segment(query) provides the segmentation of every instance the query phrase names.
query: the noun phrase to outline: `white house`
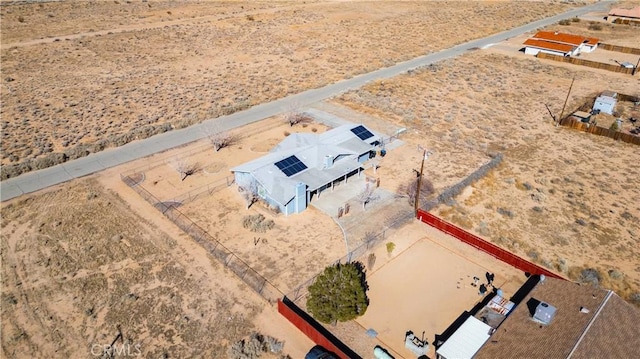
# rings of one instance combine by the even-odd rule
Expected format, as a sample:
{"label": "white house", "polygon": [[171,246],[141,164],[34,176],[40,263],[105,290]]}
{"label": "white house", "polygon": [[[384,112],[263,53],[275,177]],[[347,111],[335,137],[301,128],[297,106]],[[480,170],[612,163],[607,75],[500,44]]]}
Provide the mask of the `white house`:
{"label": "white house", "polygon": [[266,155],[231,169],[239,188],[254,183],[259,196],[272,206],[276,206],[285,215],[302,212],[314,196],[319,196],[322,191],[332,187],[336,181],[347,180],[348,177],[359,174],[362,169],[362,163],[370,158],[375,148],[381,142],[381,137],[362,125],[348,124],[333,129],[321,134],[299,133],[289,135]]}

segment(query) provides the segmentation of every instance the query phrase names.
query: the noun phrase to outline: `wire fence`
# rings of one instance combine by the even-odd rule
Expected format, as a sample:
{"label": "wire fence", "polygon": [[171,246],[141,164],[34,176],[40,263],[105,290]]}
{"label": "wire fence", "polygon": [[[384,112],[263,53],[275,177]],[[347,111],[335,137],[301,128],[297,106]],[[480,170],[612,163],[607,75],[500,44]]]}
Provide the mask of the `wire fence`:
{"label": "wire fence", "polygon": [[[138,173],[142,173],[170,163],[171,159],[180,158],[186,158],[208,151],[214,151],[212,144],[208,142],[197,146],[190,146],[186,149],[180,152],[172,154],[170,159],[166,157],[153,161],[147,162],[133,169],[124,172],[122,175],[127,176],[131,176]],[[266,123],[259,125],[252,125],[248,128],[245,128],[241,131],[232,131],[231,135],[238,141],[244,138],[247,138],[278,126],[282,125],[282,122],[274,121],[266,121]],[[203,139],[207,137],[207,135],[203,130]]]}
{"label": "wire fence", "polygon": [[136,175],[132,176],[121,174],[121,180],[175,224],[223,265],[230,270],[252,289],[270,303],[276,303],[281,298],[285,295],[279,289],[240,258],[176,208],[173,202],[163,202],[158,199],[141,185],[139,177]]}
{"label": "wire fence", "polygon": [[[349,238],[356,236],[350,233],[361,233],[357,227],[364,226],[371,227],[370,223],[366,219],[348,228],[342,228],[345,232],[345,239],[348,243],[352,240],[362,241],[359,245],[354,248],[350,249],[348,253],[344,256],[329,265],[336,265],[339,263],[345,264],[362,258],[373,249],[381,244],[395,233],[400,228],[407,223],[415,218],[413,211],[407,211],[400,213],[396,216],[383,223],[379,231],[366,236],[366,238]],[[320,272],[299,285],[289,292],[286,296],[293,301],[297,302],[308,294],[308,288],[322,272]]]}
{"label": "wire fence", "polygon": [[221,190],[230,186],[235,183],[234,176],[226,176],[226,177],[213,181],[207,184],[194,189],[184,193],[178,195],[169,200],[170,201],[183,204],[183,205],[194,201],[211,195]]}

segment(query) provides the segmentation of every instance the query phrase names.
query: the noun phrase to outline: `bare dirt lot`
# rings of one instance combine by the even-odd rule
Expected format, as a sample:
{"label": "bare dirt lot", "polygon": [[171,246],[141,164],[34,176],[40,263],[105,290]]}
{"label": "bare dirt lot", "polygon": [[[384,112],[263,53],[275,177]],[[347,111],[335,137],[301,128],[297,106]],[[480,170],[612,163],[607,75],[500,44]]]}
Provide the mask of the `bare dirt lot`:
{"label": "bare dirt lot", "polygon": [[[238,140],[231,146],[217,152],[205,141],[163,153],[152,160],[143,160],[130,164],[144,171],[144,180],[139,184],[161,201],[175,201],[179,211],[193,221],[284,293],[288,292],[302,282],[313,276],[323,268],[346,254],[342,233],[332,219],[314,208],[310,208],[300,215],[287,217],[283,214],[274,213],[259,202],[248,208],[232,179],[231,168],[264,155],[289,134],[297,132],[322,133],[328,128],[322,124],[306,123],[291,127],[279,116],[238,130]],[[183,181],[173,165],[178,157],[191,163],[199,163],[200,170]],[[243,227],[243,221],[249,217],[263,215],[266,221],[274,221],[274,227],[263,232]]]}
{"label": "bare dirt lot", "polygon": [[[484,280],[486,271],[496,274],[495,284],[504,291],[507,298],[515,293],[525,280],[523,273],[485,254],[475,250],[462,254],[446,246],[456,246],[455,239],[448,239],[437,233],[429,233],[429,237],[423,237],[385,263],[368,273],[369,295],[371,303],[364,315],[356,320],[363,328],[376,330],[381,341],[405,358],[412,358],[412,353],[404,347],[403,336],[410,329],[419,336],[425,330],[425,338],[430,344],[435,341],[435,335],[441,334],[463,311],[471,309],[483,297],[478,294],[478,288],[472,286],[474,276]],[[400,234],[427,232],[424,223],[415,223]],[[375,252],[380,259],[387,255],[384,246]],[[430,357],[435,357],[434,346],[430,345]]]}
{"label": "bare dirt lot", "polygon": [[198,251],[184,246],[132,213],[118,196],[100,186],[93,180],[84,180],[43,194],[27,197],[2,208],[2,349],[8,357],[37,357],[48,356],[67,357],[90,356],[91,351],[101,353],[94,345],[110,344],[117,334],[117,326],[121,327],[125,342],[136,345],[145,356],[183,357],[206,353],[216,357],[223,354],[228,340],[236,340],[248,334],[253,327],[252,320],[262,309],[262,303],[249,295],[244,285],[217,274],[221,267]]}
{"label": "bare dirt lot", "polygon": [[341,96],[340,102],[353,108],[394,122],[412,129],[409,133],[417,134],[416,141],[434,152],[426,164],[426,172],[438,192],[465,177],[484,161],[488,153],[503,152],[506,158],[501,166],[449,204],[438,208],[438,214],[515,252],[575,279],[581,279],[582,269],[586,266],[598,269],[600,283],[614,289],[627,298],[640,291],[639,233],[637,224],[640,217],[640,189],[638,185],[638,151],[636,146],[553,126],[544,104],[548,104],[555,115],[559,115],[572,78],[576,78],[567,107],[574,110],[588,98],[606,90],[637,95],[640,83],[637,77],[540,61],[517,52],[506,56],[502,50],[474,51],[452,61],[431,66],[388,81],[374,83]]}
{"label": "bare dirt lot", "polygon": [[[577,5],[558,2],[527,2],[526,6],[512,2],[257,2],[174,2],[107,1],[103,2],[55,2],[43,4],[4,5],[0,8],[2,39],[1,50],[2,70],[1,95],[3,176],[13,176],[31,169],[44,168],[56,163],[155,134],[232,112],[307,89],[317,87],[547,16]],[[38,162],[22,162],[36,157]]]}
{"label": "bare dirt lot", "polygon": [[297,358],[303,355],[312,343],[292,328],[268,305],[177,229],[148,213],[141,217],[133,212],[144,209],[145,204],[134,198],[127,204],[106,185],[128,195],[135,195],[115,177],[77,181],[66,186],[11,202],[2,208],[2,356],[18,358],[67,357],[93,357],[102,355],[102,349],[115,339],[120,326],[124,339],[116,343],[117,348],[127,348],[129,354],[150,357],[189,357],[204,355],[218,358],[225,357],[229,344],[247,336],[253,330],[285,340],[285,351]]}
{"label": "bare dirt lot", "polygon": [[[2,161],[4,165],[105,141],[89,151],[181,126],[344,78],[560,11],[571,5],[543,2],[440,2],[220,3],[118,2],[73,2],[2,6]],[[344,254],[340,233],[331,219],[312,208],[300,216],[285,218],[259,206],[246,210],[234,186],[209,195],[205,186],[227,180],[229,167],[261,155],[293,129],[264,123],[261,140],[246,138],[216,154],[203,143],[165,153],[85,179],[2,204],[2,357],[90,357],[93,347],[111,343],[121,327],[125,342],[149,357],[224,357],[229,344],[256,330],[286,340],[285,352],[299,359],[312,344],[232,274],[121,182],[118,173],[144,166],[155,170],[146,172],[143,184],[164,200],[182,200],[196,193],[208,195],[185,201],[181,209],[286,291]],[[393,191],[413,177],[423,155],[420,145],[434,151],[426,163],[426,173],[438,192],[459,181],[489,159],[488,153],[504,152],[505,163],[446,206],[438,207],[438,214],[515,252],[575,279],[584,279],[583,267],[597,268],[599,281],[627,298],[640,291],[638,152],[634,146],[553,126],[544,106],[545,102],[558,114],[572,78],[577,77],[567,109],[574,108],[603,89],[632,94],[640,88],[637,78],[563,64],[548,63],[494,49],[478,51],[398,78],[375,83],[341,97],[338,102],[410,130],[401,139],[408,144],[388,153],[378,170],[384,187]],[[425,225],[417,223],[397,237],[395,254],[388,257],[383,246],[377,249],[377,264],[371,269],[372,299],[385,304],[384,279],[401,276],[404,266],[423,257],[413,251],[407,264],[393,257],[424,238]],[[403,324],[391,323],[374,304],[370,315],[380,317],[362,325],[355,321],[330,329],[365,356],[371,349],[361,325],[383,327],[384,341],[399,341]],[[450,273],[449,289],[471,273],[491,268],[507,283],[517,283],[515,276],[478,262]],[[276,225],[265,233],[252,233],[240,225],[245,214],[262,214]],[[200,171],[181,182],[173,163],[182,156],[200,164]],[[479,255],[466,247],[454,251],[467,258]],[[421,330],[418,315],[407,329]],[[317,124],[294,131],[323,131]],[[461,244],[438,242],[450,250]],[[464,21],[465,27],[450,24]]]}

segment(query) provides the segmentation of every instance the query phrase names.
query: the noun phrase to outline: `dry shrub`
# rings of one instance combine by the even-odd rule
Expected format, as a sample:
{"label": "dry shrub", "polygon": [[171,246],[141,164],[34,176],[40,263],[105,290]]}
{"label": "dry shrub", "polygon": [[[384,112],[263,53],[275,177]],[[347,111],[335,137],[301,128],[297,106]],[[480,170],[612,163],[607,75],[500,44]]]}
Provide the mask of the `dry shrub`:
{"label": "dry shrub", "polygon": [[[412,206],[415,205],[416,198],[418,185],[418,179],[414,178],[405,184],[401,184],[398,189],[398,192],[404,195],[406,195],[409,202]],[[419,208],[424,208],[431,197],[431,195],[435,192],[434,187],[431,181],[425,178],[420,181],[420,197],[418,205]]]}
{"label": "dry shrub", "polygon": [[603,29],[602,25],[596,22],[590,22],[590,25],[588,27],[589,30],[597,31],[601,31]]}
{"label": "dry shrub", "polygon": [[250,215],[244,216],[242,220],[242,224],[243,228],[248,229],[253,232],[264,233],[268,230],[272,229],[275,225],[274,220],[265,220],[265,218],[261,213],[256,215]]}
{"label": "dry shrub", "polygon": [[[255,359],[260,358],[263,353],[281,353],[284,345],[285,344],[275,338],[257,333],[253,332],[247,340],[243,339],[236,342],[231,345],[228,351],[228,357],[231,359]],[[281,355],[280,358],[288,358],[288,355]]]}

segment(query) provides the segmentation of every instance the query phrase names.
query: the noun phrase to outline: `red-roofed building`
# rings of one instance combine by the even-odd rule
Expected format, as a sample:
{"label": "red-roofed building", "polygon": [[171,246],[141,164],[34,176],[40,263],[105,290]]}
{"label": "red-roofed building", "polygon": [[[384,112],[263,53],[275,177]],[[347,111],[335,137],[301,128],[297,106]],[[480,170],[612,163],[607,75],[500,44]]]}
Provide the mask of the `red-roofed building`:
{"label": "red-roofed building", "polygon": [[594,51],[598,45],[599,39],[564,33],[549,31],[539,31],[531,38],[524,42],[526,54],[536,55],[541,52],[564,56],[574,56],[578,55],[582,52],[588,53]]}
{"label": "red-roofed building", "polygon": [[578,50],[576,46],[575,46],[536,39],[528,39],[524,42],[525,48],[525,54],[536,55],[540,52],[563,56],[569,56],[575,53],[573,52]]}

